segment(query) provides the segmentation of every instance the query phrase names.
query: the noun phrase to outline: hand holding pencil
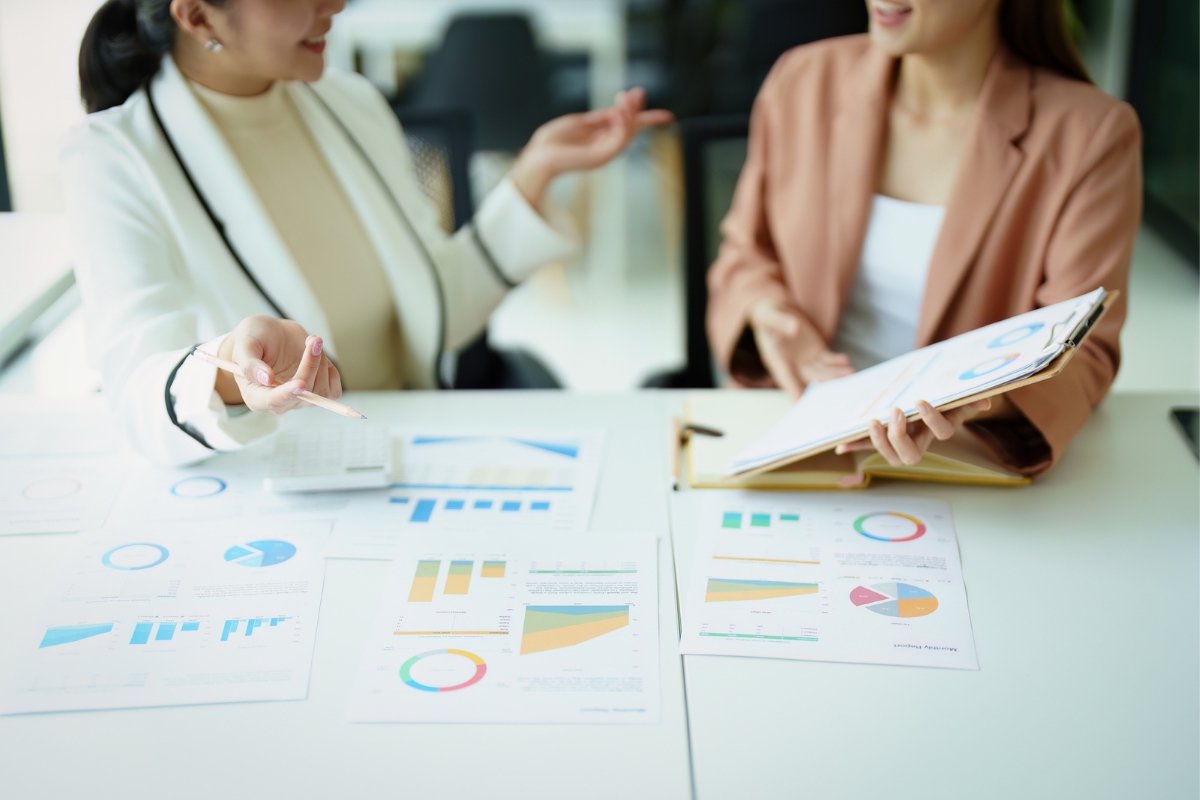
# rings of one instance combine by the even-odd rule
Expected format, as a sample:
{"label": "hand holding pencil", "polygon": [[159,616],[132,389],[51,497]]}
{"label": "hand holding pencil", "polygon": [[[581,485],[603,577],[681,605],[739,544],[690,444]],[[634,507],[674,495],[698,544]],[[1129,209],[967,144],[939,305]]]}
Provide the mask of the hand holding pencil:
{"label": "hand holding pencil", "polygon": [[233,332],[223,340],[216,354],[195,351],[194,356],[220,367],[215,389],[227,405],[243,404],[255,411],[264,410],[279,414],[306,404],[319,405],[349,417],[362,418],[361,414],[335,401],[342,393],[340,377],[336,368],[324,353],[321,337],[309,335],[296,322],[264,316],[252,316],[243,320]]}

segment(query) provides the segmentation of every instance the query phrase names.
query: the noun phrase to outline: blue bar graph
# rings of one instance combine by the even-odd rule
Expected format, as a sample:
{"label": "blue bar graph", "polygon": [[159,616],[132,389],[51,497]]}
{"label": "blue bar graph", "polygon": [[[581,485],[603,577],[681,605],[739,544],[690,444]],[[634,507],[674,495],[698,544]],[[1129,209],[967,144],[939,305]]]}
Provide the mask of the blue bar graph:
{"label": "blue bar graph", "polygon": [[[281,616],[279,617],[267,618],[263,617],[245,619],[246,624],[244,636],[249,637],[253,635],[254,631],[266,625],[269,627],[278,627],[280,623],[292,618],[289,616]],[[228,641],[230,635],[238,632],[239,626],[242,620],[225,620],[221,641]]]}
{"label": "blue bar graph", "polygon": [[535,511],[544,511],[550,509],[550,503],[545,501],[536,501],[531,503],[530,508]]}
{"label": "blue bar graph", "polygon": [[445,510],[463,510],[465,504],[463,500],[447,500],[445,504]]}
{"label": "blue bar graph", "polygon": [[171,641],[174,635],[177,626],[176,623],[163,622],[159,624],[158,630],[155,636],[155,641]]}
{"label": "blue bar graph", "polygon": [[389,502],[397,504],[407,504],[411,498],[406,497],[389,497]]}
{"label": "blue bar graph", "polygon": [[504,501],[502,505],[501,510],[505,512],[518,511],[520,510],[521,503],[518,501]]}
{"label": "blue bar graph", "polygon": [[240,620],[227,620],[224,624],[223,632],[221,638],[222,642],[227,641],[231,633],[236,633],[237,631]]}
{"label": "blue bar graph", "polygon": [[429,521],[437,501],[430,499],[420,499],[417,503],[412,515],[409,521],[423,523]]}
{"label": "blue bar graph", "polygon": [[133,634],[129,644],[134,645],[140,645],[148,642],[153,625],[153,623],[147,622],[140,622],[135,625]]}
{"label": "blue bar graph", "polygon": [[476,509],[491,509],[493,505],[493,501],[489,500],[476,500],[473,507]]}
{"label": "blue bar graph", "polygon": [[245,636],[251,636],[255,628],[260,627],[263,621],[261,618],[258,618],[247,620]]}
{"label": "blue bar graph", "polygon": [[199,622],[191,621],[189,622],[184,622],[181,627],[181,630],[186,632],[189,631],[199,631]]}

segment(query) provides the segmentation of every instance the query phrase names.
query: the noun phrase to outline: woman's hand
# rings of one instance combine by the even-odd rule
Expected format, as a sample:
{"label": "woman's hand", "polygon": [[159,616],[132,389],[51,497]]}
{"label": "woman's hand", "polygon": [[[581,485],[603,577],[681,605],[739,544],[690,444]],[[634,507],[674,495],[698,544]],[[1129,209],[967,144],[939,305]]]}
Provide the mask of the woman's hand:
{"label": "woman's hand", "polygon": [[516,161],[509,175],[515,186],[532,206],[538,207],[549,183],[557,176],[570,171],[593,169],[604,165],[620,154],[642,129],[669,123],[675,118],[671,112],[663,110],[645,110],[646,95],[642,88],[617,93],[613,106],[585,113],[571,114],[556,118],[539,127]]}
{"label": "woman's hand", "polygon": [[914,465],[919,462],[934,440],[944,441],[952,437],[967,421],[993,409],[992,400],[984,399],[942,413],[924,401],[919,401],[916,406],[921,419],[908,423],[899,408],[892,408],[889,423],[886,427],[874,419],[868,421],[869,438],[840,445],[835,449],[838,454],[862,450],[876,449],[892,466]]}
{"label": "woman's hand", "polygon": [[776,386],[785,390],[793,400],[799,399],[808,384],[845,376],[854,372],[848,356],[830,351],[821,335],[799,309],[774,299],[762,299],[749,309],[748,319],[763,365]]}
{"label": "woman's hand", "polygon": [[301,405],[308,405],[296,396],[306,390],[331,399],[340,398],[342,391],[340,377],[336,368],[322,352],[323,343],[320,337],[307,335],[304,329],[295,322],[259,315],[245,318],[230,335],[223,340],[217,355],[241,366],[242,374],[234,375],[218,370],[215,388],[227,405],[244,404],[253,411],[268,410],[278,415]]}

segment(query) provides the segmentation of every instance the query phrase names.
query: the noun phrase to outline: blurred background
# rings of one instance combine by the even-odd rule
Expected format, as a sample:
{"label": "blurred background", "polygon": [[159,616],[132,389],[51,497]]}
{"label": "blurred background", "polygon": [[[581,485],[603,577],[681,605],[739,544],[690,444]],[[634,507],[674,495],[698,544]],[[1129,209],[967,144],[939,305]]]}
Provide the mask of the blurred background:
{"label": "blurred background", "polygon": [[[389,98],[406,131],[423,186],[449,231],[464,223],[538,125],[557,115],[606,105],[624,86],[644,86],[653,105],[676,111],[680,124],[643,135],[626,156],[598,173],[561,178],[551,190],[559,211],[586,244],[580,259],[546,268],[511,294],[493,316],[487,335],[493,346],[531,351],[569,390],[618,391],[643,386],[703,386],[715,381],[703,335],[704,273],[719,240],[716,231],[744,158],[747,116],[760,83],[780,53],[799,44],[867,29],[863,0],[351,0],[329,36],[328,63],[364,74]],[[1145,132],[1146,214],[1136,249],[1124,359],[1116,391],[1197,390],[1200,378],[1197,263],[1200,223],[1200,77],[1198,63],[1200,4],[1193,0],[1075,0],[1068,6],[1076,38],[1097,86],[1135,105]],[[75,60],[82,33],[100,0],[0,0],[0,391],[72,394],[97,390],[99,378],[88,368],[56,165],[60,138],[81,116]]]}

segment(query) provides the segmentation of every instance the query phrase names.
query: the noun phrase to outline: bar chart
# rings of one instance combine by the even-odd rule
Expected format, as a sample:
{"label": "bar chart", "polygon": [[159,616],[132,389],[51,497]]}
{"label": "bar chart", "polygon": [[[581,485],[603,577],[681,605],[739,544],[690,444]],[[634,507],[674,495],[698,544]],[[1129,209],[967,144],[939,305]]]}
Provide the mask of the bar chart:
{"label": "bar chart", "polygon": [[294,618],[290,616],[280,616],[276,617],[255,617],[239,619],[229,619],[224,621],[220,642],[228,642],[233,635],[240,635],[246,637],[254,636],[256,630],[277,628],[281,623]]}
{"label": "bar chart", "polygon": [[187,620],[185,621],[140,621],[135,623],[132,635],[129,642],[130,645],[145,645],[150,642],[152,632],[154,642],[173,641],[177,631],[181,633],[192,633],[200,631],[200,620]]}

